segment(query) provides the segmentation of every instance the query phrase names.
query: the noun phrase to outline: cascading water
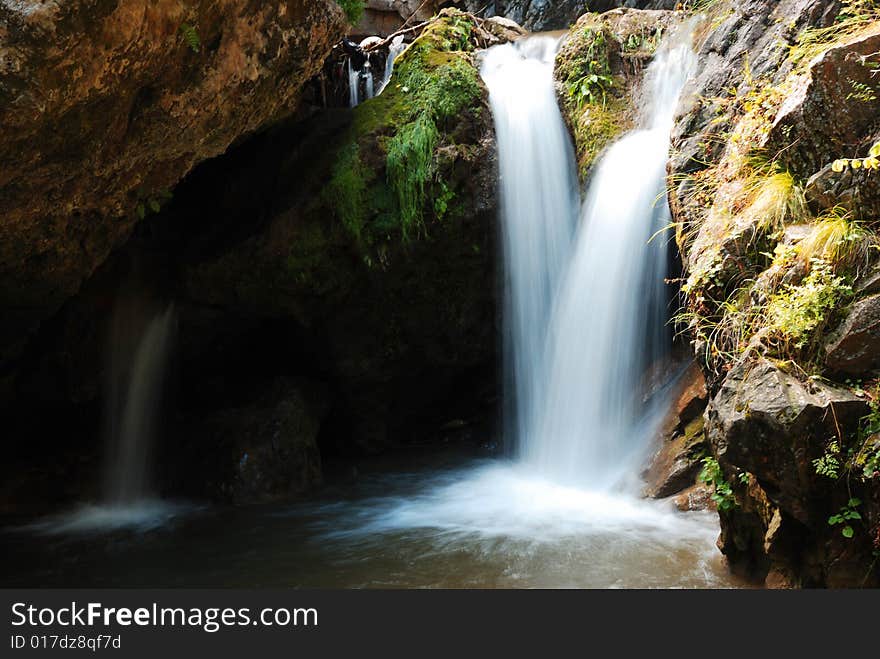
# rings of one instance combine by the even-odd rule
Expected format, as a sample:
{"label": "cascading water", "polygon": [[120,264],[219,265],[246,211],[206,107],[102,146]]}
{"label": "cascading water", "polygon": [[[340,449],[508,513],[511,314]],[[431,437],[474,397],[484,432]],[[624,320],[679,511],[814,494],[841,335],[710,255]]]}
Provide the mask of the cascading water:
{"label": "cascading water", "polygon": [[153,448],[160,423],[162,402],[165,392],[167,367],[176,325],[176,315],[173,305],[157,312],[130,291],[125,292],[115,310],[111,324],[106,388],[106,410],[107,456],[105,460],[104,496],[101,504],[84,506],[68,514],[33,525],[34,530],[52,534],[105,531],[123,528],[149,529],[160,525],[187,510],[186,506],[155,498],[151,488],[150,468]]}
{"label": "cascading water", "polygon": [[[606,152],[592,178],[564,282],[557,294],[537,369],[523,375],[534,380],[526,386],[537,392],[534,409],[520,427],[527,429],[519,438],[523,460],[552,480],[603,490],[621,484],[621,479],[634,472],[658,420],[656,410],[644,410],[640,383],[647,368],[664,354],[666,317],[664,276],[667,268],[666,244],[659,236],[670,220],[664,194],[670,132],[679,95],[696,63],[691,48],[683,45],[660,52],[649,69],[646,86],[652,103],[641,128],[623,137]],[[518,267],[516,252],[509,254],[511,268]],[[528,344],[515,349],[533,351],[535,346]],[[566,217],[551,218],[564,227]],[[520,221],[507,215],[505,224]]]}
{"label": "cascading water", "polygon": [[353,108],[357,106],[360,102],[359,91],[360,72],[353,65],[350,58],[347,63],[348,80],[349,88],[349,105]]}
{"label": "cascading water", "polygon": [[176,316],[172,305],[152,317],[143,329],[132,354],[121,354],[119,348],[131,343],[121,334],[128,331],[118,317],[114,319],[108,403],[109,430],[105,485],[107,502],[117,505],[128,505],[150,497],[150,468],[152,448],[155,438],[165,382],[165,374]]}
{"label": "cascading water", "polygon": [[392,40],[392,42],[389,47],[389,52],[385,64],[385,71],[377,94],[381,94],[390,82],[394,68],[394,64],[397,58],[405,50],[407,46],[404,42],[404,35],[399,35]]}
{"label": "cascading water", "polygon": [[499,159],[503,246],[505,257],[505,402],[505,433],[507,437],[524,437],[534,423],[544,376],[544,349],[552,306],[569,255],[579,204],[574,156],[568,132],[558,108],[552,73],[559,39],[548,37],[534,37],[490,49],[483,60],[482,75],[490,91],[490,100],[495,122]]}

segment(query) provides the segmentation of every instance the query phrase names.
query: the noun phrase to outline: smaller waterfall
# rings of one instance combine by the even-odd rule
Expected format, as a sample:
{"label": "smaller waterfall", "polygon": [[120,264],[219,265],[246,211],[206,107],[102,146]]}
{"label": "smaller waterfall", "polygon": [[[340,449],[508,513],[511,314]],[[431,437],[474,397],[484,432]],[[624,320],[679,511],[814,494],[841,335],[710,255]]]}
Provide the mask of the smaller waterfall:
{"label": "smaller waterfall", "polygon": [[349,103],[352,108],[356,107],[360,103],[359,92],[359,88],[360,72],[354,68],[354,67],[350,58],[347,63],[349,91]]}
{"label": "smaller waterfall", "polygon": [[370,63],[367,60],[362,75],[365,85],[365,93],[364,100],[372,99],[375,96],[374,91],[374,80]]}
{"label": "smaller waterfall", "polygon": [[389,52],[385,64],[385,69],[382,81],[379,88],[378,94],[381,94],[390,82],[394,68],[394,64],[399,55],[405,50],[407,46],[404,42],[404,35],[399,35],[393,39],[389,48]]}
{"label": "smaller waterfall", "polygon": [[[110,387],[110,449],[106,469],[106,494],[108,501],[114,504],[130,504],[150,496],[150,466],[161,408],[167,363],[175,322],[174,306],[169,306],[165,311],[154,316],[146,325],[137,343],[133,354],[126,357],[127,364],[118,364],[119,354],[114,354]],[[124,346],[124,339],[118,335],[119,325],[114,328],[112,340]]]}

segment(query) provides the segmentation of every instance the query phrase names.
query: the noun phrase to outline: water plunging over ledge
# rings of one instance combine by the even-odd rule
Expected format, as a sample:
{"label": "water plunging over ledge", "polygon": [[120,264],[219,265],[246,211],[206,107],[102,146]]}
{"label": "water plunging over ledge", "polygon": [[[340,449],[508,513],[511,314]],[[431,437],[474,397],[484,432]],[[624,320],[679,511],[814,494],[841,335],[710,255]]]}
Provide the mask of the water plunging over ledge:
{"label": "water plunging over ledge", "polygon": [[463,587],[715,587],[739,585],[728,575],[716,546],[717,518],[709,512],[678,514],[669,503],[638,499],[631,482],[656,424],[657,410],[642,406],[637,384],[643,368],[663,350],[665,247],[652,236],[668,222],[662,192],[672,113],[694,61],[685,47],[660,51],[647,74],[654,103],[639,128],[613,145],[598,164],[581,209],[572,147],[556,102],[552,73],[558,38],[537,36],[486,51],[481,70],[490,92],[498,142],[506,282],[505,319],[506,437],[517,448],[510,460],[455,460],[444,469],[435,455],[421,469],[408,454],[404,463],[363,475],[356,484],[326,489],[319,500],[298,504],[209,510],[146,532],[120,552],[118,536],[43,541],[36,549],[18,536],[7,543],[16,559],[6,564],[24,567],[3,578],[4,584],[34,583],[30,574],[41,574],[47,585],[136,586]]}

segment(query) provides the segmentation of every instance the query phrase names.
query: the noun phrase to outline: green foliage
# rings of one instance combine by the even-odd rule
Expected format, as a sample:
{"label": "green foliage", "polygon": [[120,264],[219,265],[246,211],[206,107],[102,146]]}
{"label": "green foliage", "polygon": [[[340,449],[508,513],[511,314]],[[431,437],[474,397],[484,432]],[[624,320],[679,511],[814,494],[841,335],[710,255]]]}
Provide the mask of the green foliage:
{"label": "green foliage", "polygon": [[699,480],[707,485],[712,487],[714,491],[710,498],[716,503],[719,512],[725,512],[731,510],[738,505],[731,485],[725,479],[721,468],[717,460],[711,456],[707,456],[702,459],[703,468],[699,476]]}
{"label": "green foliage", "polygon": [[455,144],[455,134],[477,118],[483,107],[483,86],[472,60],[474,19],[457,10],[446,10],[429,24],[396,62],[392,79],[381,95],[366,101],[355,108],[351,128],[335,151],[332,178],[321,200],[365,247],[397,235],[406,241],[425,231],[425,214],[444,219],[461,207],[454,204],[457,188],[452,167],[469,147]]}
{"label": "green foliage", "polygon": [[569,95],[576,107],[580,108],[587,104],[605,104],[608,92],[614,82],[609,63],[609,36],[602,27],[588,27],[574,37],[577,56],[560,64],[560,75],[566,86]]}
{"label": "green foliage", "polygon": [[441,180],[438,184],[439,191],[434,196],[434,212],[436,217],[441,220],[446,216],[450,209],[450,205],[455,198],[455,194],[454,190],[450,189],[446,183]]}
{"label": "green foliage", "polygon": [[414,121],[403,126],[386,144],[387,154],[386,164],[388,181],[396,193],[400,212],[401,227],[404,238],[409,237],[411,231],[421,224],[425,199],[425,184],[433,175],[433,154],[439,138],[437,127],[429,113],[424,112],[417,115]]}
{"label": "green foliage", "polygon": [[838,513],[829,517],[828,522],[829,526],[841,526],[841,534],[848,539],[854,537],[854,530],[850,522],[862,519],[861,515],[856,508],[862,504],[861,500],[852,496],[845,506],[841,507]]}
{"label": "green foliage", "polygon": [[199,53],[201,49],[201,40],[199,35],[195,28],[190,24],[185,22],[180,25],[179,30],[183,37],[185,42],[192,52]]}
{"label": "green foliage", "polygon": [[840,459],[840,445],[835,439],[828,444],[825,454],[817,459],[813,460],[813,464],[817,475],[823,476],[833,480],[839,479],[841,466]]}
{"label": "green foliage", "polygon": [[360,21],[363,16],[365,5],[364,0],[336,0],[338,4],[342,7],[350,24],[355,25]]}
{"label": "green foliage", "polygon": [[827,325],[833,312],[851,299],[853,293],[851,287],[842,277],[835,275],[830,265],[825,260],[813,258],[811,264],[811,271],[800,285],[790,286],[773,296],[768,305],[767,312],[770,329],[790,345],[798,349],[805,348]]}
{"label": "green foliage", "polygon": [[[404,108],[396,133],[385,141],[387,179],[397,199],[401,232],[405,240],[422,227],[430,182],[436,178],[435,151],[441,139],[441,133],[459,119],[461,113],[478,105],[483,95],[478,73],[466,52],[471,48],[472,22],[467,17],[453,15],[430,26],[408,50],[395,67],[395,92],[405,95]],[[452,196],[448,185],[438,180],[439,197],[434,199],[434,210],[444,215]]]}

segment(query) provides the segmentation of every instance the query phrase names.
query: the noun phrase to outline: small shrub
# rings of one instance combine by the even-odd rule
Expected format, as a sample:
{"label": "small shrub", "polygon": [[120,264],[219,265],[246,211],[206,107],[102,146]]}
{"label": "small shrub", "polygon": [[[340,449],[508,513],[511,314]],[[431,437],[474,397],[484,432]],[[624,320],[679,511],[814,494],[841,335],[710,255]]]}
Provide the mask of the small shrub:
{"label": "small shrub", "polygon": [[719,511],[723,512],[731,510],[737,506],[737,502],[731,486],[725,479],[721,468],[717,460],[710,455],[702,459],[703,468],[699,476],[700,481],[713,488],[714,492],[710,497],[716,504]]}
{"label": "small shrub", "polygon": [[825,328],[833,312],[852,297],[852,289],[842,277],[835,275],[831,267],[825,260],[813,259],[810,273],[800,285],[788,287],[771,298],[767,310],[769,326],[784,342],[798,349],[804,348],[813,341],[814,337]]}

